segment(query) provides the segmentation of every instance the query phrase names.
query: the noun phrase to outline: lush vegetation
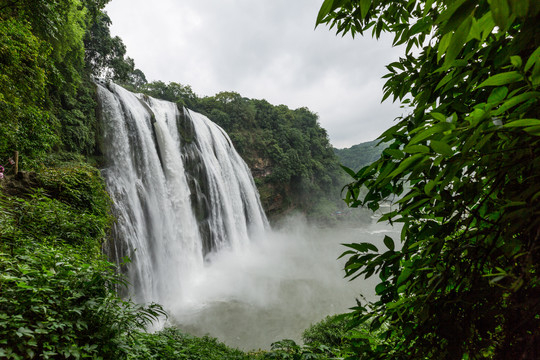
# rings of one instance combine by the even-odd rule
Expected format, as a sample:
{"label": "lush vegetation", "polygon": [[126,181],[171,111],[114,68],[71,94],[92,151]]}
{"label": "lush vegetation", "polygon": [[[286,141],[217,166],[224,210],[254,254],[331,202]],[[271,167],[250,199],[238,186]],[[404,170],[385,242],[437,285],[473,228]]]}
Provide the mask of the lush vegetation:
{"label": "lush vegetation", "polygon": [[49,151],[61,149],[91,156],[94,151],[96,131],[94,88],[89,76],[105,74],[118,81],[137,81],[140,71],[135,69],[133,61],[125,56],[125,48],[119,38],[111,38],[108,28],[110,20],[101,10],[108,1],[104,0],[33,1],[27,0],[1,0],[0,5],[0,158],[4,161],[16,149],[24,156],[21,160],[34,161],[46,155]]}
{"label": "lush vegetation", "polygon": [[267,209],[304,209],[317,217],[333,213],[336,199],[326,196],[341,185],[336,159],[315,114],[304,108],[294,110],[227,92],[200,99],[186,84],[147,83],[144,74],[135,67],[120,39],[109,36],[110,20],[102,10],[108,0],[0,0],[0,158],[2,166],[15,150],[20,151],[23,174],[2,180],[0,197],[0,357],[11,359],[54,358],[141,358],[321,359],[340,357],[379,359],[421,359],[538,358],[540,341],[539,286],[540,187],[539,176],[540,95],[539,4],[533,0],[380,1],[358,0],[324,0],[317,22],[333,25],[339,33],[394,33],[394,43],[406,45],[406,55],[389,65],[384,97],[409,105],[411,113],[379,138],[385,148],[377,162],[357,169],[354,163],[346,170],[354,179],[347,189],[347,204],[378,209],[380,202],[398,196],[398,209],[384,215],[382,220],[404,225],[400,242],[385,236],[383,251],[370,244],[348,244],[346,272],[351,277],[379,275],[380,281],[375,290],[380,297],[375,303],[359,303],[348,320],[333,317],[306,330],[303,346],[286,339],[274,344],[271,351],[249,354],[225,347],[212,338],[195,338],[171,329],[148,335],[143,328],[163,312],[158,305],[139,306],[117,296],[116,290],[126,282],[100,253],[111,223],[108,200],[99,172],[88,163],[96,160],[97,126],[92,75],[107,76],[128,87],[203,112],[227,130],[239,151],[253,170]]}
{"label": "lush vegetation", "polygon": [[[124,59],[125,49],[102,46],[99,50],[104,60],[97,66],[85,61],[92,28],[105,18],[101,11],[106,1],[0,1],[0,164],[6,166],[15,149],[21,154],[19,167],[25,172],[13,174],[13,167],[6,168],[8,177],[0,181],[0,359],[126,358],[132,348],[135,333],[164,313],[158,305],[141,306],[119,298],[115,289],[125,285],[125,280],[103,256],[101,250],[111,224],[110,201],[98,170],[88,164],[81,155],[93,155],[97,126],[95,116],[94,86],[90,80],[91,74],[110,69],[112,77],[120,80],[135,71],[129,59]],[[99,44],[104,44],[111,36],[108,32],[100,34]],[[128,69],[123,73],[114,71],[118,68]]]}
{"label": "lush vegetation", "polygon": [[0,258],[0,357],[9,359],[58,358],[109,358],[126,355],[134,330],[142,331],[147,323],[164,313],[158,305],[145,307],[123,300],[116,295],[117,287],[125,285],[125,281],[112,264],[106,261],[101,253],[101,245],[106,239],[107,231],[112,220],[109,210],[110,202],[98,170],[84,163],[63,163],[61,167],[54,167],[51,160],[48,167],[39,172],[5,180],[2,184],[0,199]]}
{"label": "lush vegetation", "polygon": [[[353,324],[369,323],[372,330],[383,329],[378,336],[381,342],[375,346],[369,337],[355,339],[351,343],[355,356],[370,359],[536,359],[540,353],[540,286],[539,282],[540,236],[540,119],[539,108],[540,62],[539,3],[535,1],[405,1],[325,0],[316,23],[335,27],[338,33],[355,35],[370,32],[377,38],[384,32],[394,33],[394,44],[404,44],[406,55],[389,65],[384,97],[409,105],[411,113],[379,137],[387,146],[379,160],[357,171],[348,170],[354,181],[348,186],[347,201],[353,207],[365,205],[374,210],[389,196],[400,196],[397,210],[384,214],[381,220],[404,225],[400,239],[384,238],[387,249],[381,251],[371,244],[348,244],[346,272],[352,278],[379,275],[380,281],[375,290],[380,297],[375,303],[359,303],[354,310]],[[362,186],[369,190],[359,196]],[[404,192],[405,183],[410,183],[410,188]]]}

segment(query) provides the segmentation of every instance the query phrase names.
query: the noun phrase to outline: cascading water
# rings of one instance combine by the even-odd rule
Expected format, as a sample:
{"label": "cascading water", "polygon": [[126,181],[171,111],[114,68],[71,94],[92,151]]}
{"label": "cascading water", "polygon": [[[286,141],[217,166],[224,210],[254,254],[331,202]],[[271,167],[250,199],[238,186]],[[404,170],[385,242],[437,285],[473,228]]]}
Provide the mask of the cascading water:
{"label": "cascading water", "polygon": [[[102,132],[101,148],[106,160],[106,166],[103,171],[117,220],[114,227],[115,241],[109,244],[108,254],[120,264],[126,255],[133,261],[123,266],[132,284],[129,296],[137,302],[156,302],[162,304],[170,315],[169,324],[196,335],[210,334],[231,345],[246,349],[268,348],[272,342],[285,338],[299,340],[303,329],[328,315],[347,311],[359,294],[357,286],[350,286],[343,278],[343,262],[334,261],[342,251],[338,242],[373,241],[373,235],[382,232],[399,236],[399,230],[376,223],[367,214],[366,222],[353,229],[325,229],[308,226],[301,220],[290,218],[282,230],[270,231],[248,168],[236,152],[224,131],[202,115],[185,109],[180,111],[175,104],[132,93],[114,84],[97,84]],[[365,282],[362,295],[374,296]]]}
{"label": "cascading water", "polygon": [[112,200],[117,221],[114,228],[116,240],[109,247],[110,256],[120,263],[126,255],[133,261],[125,266],[132,286],[130,295],[138,302],[158,302],[167,307],[179,302],[183,283],[200,272],[204,264],[205,256],[224,248],[236,249],[245,246],[253,235],[264,231],[268,224],[248,167],[236,152],[226,133],[218,126],[202,115],[186,109],[180,112],[175,104],[132,93],[112,83],[97,84],[100,106],[102,133],[101,147],[107,163],[103,173]]}

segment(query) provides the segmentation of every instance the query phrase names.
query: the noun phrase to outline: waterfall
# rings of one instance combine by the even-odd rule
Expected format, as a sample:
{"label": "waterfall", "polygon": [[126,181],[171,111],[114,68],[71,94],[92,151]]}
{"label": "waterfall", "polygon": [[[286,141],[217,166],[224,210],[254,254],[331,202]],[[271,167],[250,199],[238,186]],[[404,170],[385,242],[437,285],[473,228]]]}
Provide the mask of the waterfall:
{"label": "waterfall", "polygon": [[176,104],[133,93],[113,83],[103,84],[97,83],[102,136],[100,147],[104,155],[106,165],[102,172],[113,203],[113,211],[117,220],[113,228],[115,240],[108,247],[107,252],[119,265],[126,256],[132,261],[123,265],[131,284],[130,295],[137,302],[158,302],[166,306],[178,301],[184,281],[201,271],[209,255],[225,248],[236,249],[246,246],[255,235],[263,232],[268,226],[249,168],[235,150],[227,134],[205,116],[187,109],[179,110]]}

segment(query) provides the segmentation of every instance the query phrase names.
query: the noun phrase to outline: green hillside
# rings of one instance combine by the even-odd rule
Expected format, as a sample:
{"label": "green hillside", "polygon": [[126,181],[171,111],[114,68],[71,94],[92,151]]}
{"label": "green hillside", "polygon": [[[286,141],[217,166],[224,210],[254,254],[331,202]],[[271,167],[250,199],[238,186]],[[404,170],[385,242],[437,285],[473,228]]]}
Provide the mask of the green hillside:
{"label": "green hillside", "polygon": [[378,146],[379,140],[374,140],[369,142],[361,143],[348,148],[338,149],[334,147],[334,152],[342,165],[356,171],[365,166],[370,164],[378,159],[385,147],[384,143]]}

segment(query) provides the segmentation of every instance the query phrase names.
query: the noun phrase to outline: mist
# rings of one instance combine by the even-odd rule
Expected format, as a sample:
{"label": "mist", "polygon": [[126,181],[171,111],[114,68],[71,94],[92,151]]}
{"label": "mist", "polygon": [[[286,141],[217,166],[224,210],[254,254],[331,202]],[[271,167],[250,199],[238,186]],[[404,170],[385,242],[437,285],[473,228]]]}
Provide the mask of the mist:
{"label": "mist", "polygon": [[303,330],[330,315],[347,312],[350,307],[355,306],[357,298],[374,299],[374,287],[377,282],[376,276],[367,280],[361,277],[351,282],[344,278],[343,266],[346,259],[336,260],[346,248],[339,244],[354,242],[370,242],[379,247],[385,234],[399,236],[399,230],[378,222],[367,214],[361,224],[352,227],[334,228],[324,228],[308,225],[301,216],[287,218],[279,228],[257,236],[250,244],[234,251],[224,249],[210,257],[202,272],[188,280],[182,287],[182,294],[176,294],[177,301],[167,309],[170,315],[169,324],[197,336],[208,335],[215,337],[227,344],[245,350],[270,348],[271,343],[283,339],[292,339],[300,343]]}

